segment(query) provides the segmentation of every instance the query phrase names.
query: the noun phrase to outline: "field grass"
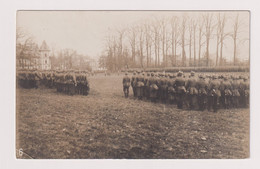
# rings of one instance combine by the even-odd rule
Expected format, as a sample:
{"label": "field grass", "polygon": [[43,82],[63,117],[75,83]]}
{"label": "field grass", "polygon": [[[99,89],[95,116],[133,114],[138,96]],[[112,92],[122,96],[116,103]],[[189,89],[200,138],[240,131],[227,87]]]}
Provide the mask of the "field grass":
{"label": "field grass", "polygon": [[249,157],[249,109],[239,109],[221,110],[216,113],[206,111],[202,112],[198,111],[178,110],[175,105],[166,105],[159,103],[153,103],[146,101],[139,101],[132,98],[132,89],[130,93],[130,98],[126,99],[123,97],[122,82],[122,76],[106,76],[98,75],[89,78],[91,90],[89,96],[68,96],[64,94],[58,93],[53,89],[17,89],[16,137],[16,149],[23,149],[25,154],[22,156],[17,155],[17,158],[57,159],[64,158],[111,159],[118,158],[137,159],[156,159],[203,158],[245,158]]}

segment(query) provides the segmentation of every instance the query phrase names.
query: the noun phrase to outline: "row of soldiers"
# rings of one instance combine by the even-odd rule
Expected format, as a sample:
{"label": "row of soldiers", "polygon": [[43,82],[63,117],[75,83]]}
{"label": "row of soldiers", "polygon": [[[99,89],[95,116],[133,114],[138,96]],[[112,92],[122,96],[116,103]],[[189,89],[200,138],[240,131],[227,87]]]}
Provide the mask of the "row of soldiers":
{"label": "row of soldiers", "polygon": [[88,76],[88,72],[86,71],[76,71],[72,70],[66,71],[48,71],[28,70],[21,70],[23,71],[18,71],[17,78],[18,86],[24,88],[38,88],[39,86],[43,86],[49,88],[56,88],[57,92],[61,92],[70,95],[78,94],[83,95],[88,95],[90,88],[89,89],[89,84],[87,76]]}
{"label": "row of soldiers", "polygon": [[157,102],[159,101],[164,103],[177,104],[178,108],[182,109],[184,105],[188,108],[193,110],[196,109],[203,110],[207,109],[210,111],[212,110],[216,112],[219,108],[223,108],[230,109],[228,108],[249,107],[249,77],[247,76],[215,75],[202,75],[204,74],[197,75],[192,71],[189,76],[185,76],[181,70],[177,74],[173,73],[165,74],[166,73],[144,72],[138,71],[133,73],[133,75],[130,79],[127,72],[123,80],[123,90],[127,98],[129,94],[129,87],[131,86],[133,90],[133,94],[135,98],[142,99],[150,100],[153,102]]}

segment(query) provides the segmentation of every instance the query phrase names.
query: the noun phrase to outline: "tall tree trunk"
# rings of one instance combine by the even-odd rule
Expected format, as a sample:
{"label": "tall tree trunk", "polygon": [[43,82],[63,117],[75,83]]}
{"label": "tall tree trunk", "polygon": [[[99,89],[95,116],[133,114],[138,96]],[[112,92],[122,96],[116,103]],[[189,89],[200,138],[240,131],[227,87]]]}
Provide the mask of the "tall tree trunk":
{"label": "tall tree trunk", "polygon": [[206,58],[207,66],[209,66],[209,38],[207,38],[206,42],[207,40],[206,45],[207,43],[206,50]]}
{"label": "tall tree trunk", "polygon": [[191,61],[192,55],[191,57],[192,53],[192,48],[191,50],[192,44],[192,37],[190,35],[189,48],[189,66],[191,66]]}
{"label": "tall tree trunk", "polygon": [[199,38],[199,45],[198,58],[198,66],[202,65],[201,64],[200,62],[201,56],[201,31],[200,29]]}
{"label": "tall tree trunk", "polygon": [[222,66],[223,62],[223,56],[222,58],[223,54],[223,40],[221,40],[220,47],[220,64],[218,65]]}
{"label": "tall tree trunk", "polygon": [[174,51],[174,65],[177,66],[177,54],[176,56],[177,52],[176,50],[177,48],[177,40],[175,38]]}
{"label": "tall tree trunk", "polygon": [[157,58],[158,56],[157,60],[158,62],[158,66],[160,66],[160,43],[158,38],[157,44],[158,42],[157,47]]}
{"label": "tall tree trunk", "polygon": [[194,56],[193,55],[194,58],[194,66],[198,65],[196,63],[196,25],[194,25],[193,36],[193,46],[194,52],[193,50]]}
{"label": "tall tree trunk", "polygon": [[236,37],[234,39],[234,51],[233,58],[234,56],[233,60],[233,64],[235,67],[236,63],[237,59],[236,61],[237,50]]}
{"label": "tall tree trunk", "polygon": [[171,36],[172,42],[172,65],[176,66],[175,65],[174,60],[175,55],[174,57],[174,31],[172,31],[172,38]]}
{"label": "tall tree trunk", "polygon": [[218,54],[219,50],[219,42],[217,37],[217,41],[216,52],[216,66],[218,66],[218,62],[219,52]]}
{"label": "tall tree trunk", "polygon": [[147,67],[149,67],[149,47],[146,41],[146,53],[147,57],[146,55],[147,59]]}
{"label": "tall tree trunk", "polygon": [[157,67],[157,42],[155,37],[154,49],[155,51],[155,67]]}

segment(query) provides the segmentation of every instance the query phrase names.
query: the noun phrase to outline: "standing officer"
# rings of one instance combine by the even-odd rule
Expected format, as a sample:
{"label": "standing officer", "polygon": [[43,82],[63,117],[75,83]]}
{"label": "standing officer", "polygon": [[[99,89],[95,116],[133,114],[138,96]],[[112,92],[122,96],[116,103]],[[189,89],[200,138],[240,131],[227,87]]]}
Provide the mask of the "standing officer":
{"label": "standing officer", "polygon": [[136,96],[136,72],[133,72],[133,75],[131,80],[131,84],[134,96],[135,98]]}
{"label": "standing officer", "polygon": [[124,77],[123,80],[123,89],[125,97],[127,98],[129,94],[129,90],[130,84],[131,79],[128,77],[128,73],[126,72]]}
{"label": "standing officer", "polygon": [[138,95],[136,95],[138,99],[142,99],[143,95],[144,81],[144,75],[143,74],[139,74],[142,72],[138,71],[138,74],[136,78],[136,94]]}

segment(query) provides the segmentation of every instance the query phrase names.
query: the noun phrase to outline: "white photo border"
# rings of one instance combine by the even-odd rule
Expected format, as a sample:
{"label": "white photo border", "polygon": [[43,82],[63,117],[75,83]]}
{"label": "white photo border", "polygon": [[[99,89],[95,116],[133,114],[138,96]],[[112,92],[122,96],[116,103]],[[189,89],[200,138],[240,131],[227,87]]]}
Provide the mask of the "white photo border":
{"label": "white photo border", "polygon": [[[258,73],[260,69],[259,65],[260,61],[259,46],[260,42],[260,25],[259,21],[260,11],[260,6],[257,0],[249,0],[245,1],[239,0],[216,0],[212,1],[206,0],[198,0],[194,1],[190,0],[173,1],[169,0],[141,0],[133,0],[129,1],[117,0],[72,0],[8,0],[0,2],[0,20],[1,24],[0,31],[0,47],[1,55],[0,70],[2,81],[0,89],[1,96],[0,97],[1,111],[0,126],[1,139],[0,160],[0,168],[16,168],[23,169],[38,168],[42,169],[51,168],[62,168],[66,169],[77,168],[128,168],[147,168],[151,169],[156,168],[191,168],[206,169],[233,168],[237,169],[248,168],[252,169],[256,168],[260,168],[259,160],[260,160],[259,150],[260,150],[259,124],[260,115],[258,111],[260,107],[258,100],[260,84]],[[15,73],[15,42],[16,20],[16,10],[249,10],[251,13],[250,49],[251,47],[250,57],[251,65],[250,77],[251,81],[250,124],[250,158],[241,160],[181,160],[176,159],[170,160],[28,160],[16,159],[15,139],[16,131],[15,125],[16,121],[15,110],[16,112]]]}

